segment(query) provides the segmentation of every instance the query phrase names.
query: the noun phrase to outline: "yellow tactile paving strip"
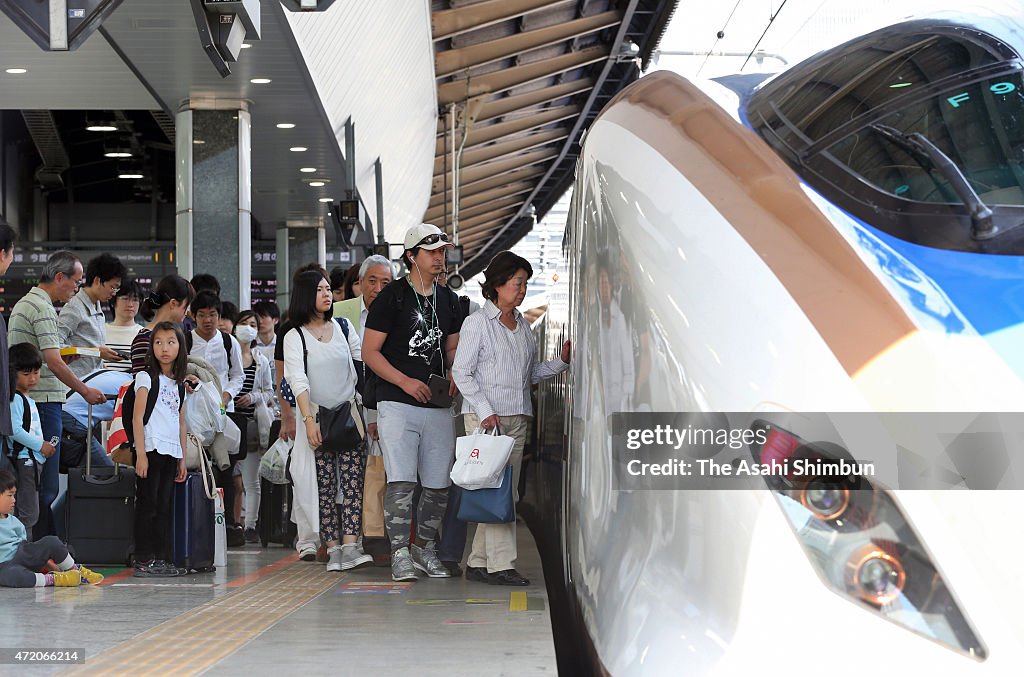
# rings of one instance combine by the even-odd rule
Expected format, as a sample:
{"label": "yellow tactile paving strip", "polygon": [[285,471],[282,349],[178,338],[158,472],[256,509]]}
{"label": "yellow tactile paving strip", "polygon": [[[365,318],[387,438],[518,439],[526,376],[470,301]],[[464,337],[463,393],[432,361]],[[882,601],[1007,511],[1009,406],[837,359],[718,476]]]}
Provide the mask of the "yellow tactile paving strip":
{"label": "yellow tactile paving strip", "polygon": [[[199,673],[216,664],[323,592],[338,585],[345,575],[329,574],[323,568],[297,565],[286,568],[248,587],[211,601],[142,633],[96,656],[88,658],[87,663],[62,673],[74,675],[190,675]],[[145,652],[139,652],[139,645],[147,647]]]}

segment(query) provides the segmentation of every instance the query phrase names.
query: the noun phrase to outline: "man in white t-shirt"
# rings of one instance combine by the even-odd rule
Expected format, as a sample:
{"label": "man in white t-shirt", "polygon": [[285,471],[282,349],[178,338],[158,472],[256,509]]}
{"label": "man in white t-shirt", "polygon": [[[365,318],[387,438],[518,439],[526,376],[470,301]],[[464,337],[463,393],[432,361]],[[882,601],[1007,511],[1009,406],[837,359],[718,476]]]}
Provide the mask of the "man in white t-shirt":
{"label": "man in white t-shirt", "polygon": [[244,373],[240,346],[234,337],[219,330],[219,323],[222,306],[221,300],[211,292],[200,292],[192,302],[190,309],[196,321],[196,328],[189,333],[186,343],[190,343],[189,355],[208,361],[217,373],[221,382],[222,400],[227,411],[234,412],[233,400],[240,392],[244,383]]}

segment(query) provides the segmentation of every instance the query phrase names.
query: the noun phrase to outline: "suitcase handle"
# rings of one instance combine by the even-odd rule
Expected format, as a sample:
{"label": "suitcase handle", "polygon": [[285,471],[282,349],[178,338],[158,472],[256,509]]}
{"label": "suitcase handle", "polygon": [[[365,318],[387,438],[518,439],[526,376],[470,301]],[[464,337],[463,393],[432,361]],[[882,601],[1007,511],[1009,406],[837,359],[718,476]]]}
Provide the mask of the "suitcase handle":
{"label": "suitcase handle", "polygon": [[120,468],[115,466],[115,472],[109,478],[101,478],[94,476],[84,471],[82,475],[84,482],[94,485],[104,485],[116,483],[120,480]]}

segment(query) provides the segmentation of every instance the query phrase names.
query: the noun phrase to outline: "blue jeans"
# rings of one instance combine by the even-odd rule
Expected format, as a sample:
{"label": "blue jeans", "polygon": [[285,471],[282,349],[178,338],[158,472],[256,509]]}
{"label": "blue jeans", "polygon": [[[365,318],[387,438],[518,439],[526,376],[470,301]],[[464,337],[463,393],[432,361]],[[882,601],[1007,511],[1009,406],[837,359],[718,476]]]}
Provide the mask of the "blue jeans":
{"label": "blue jeans", "polygon": [[[90,445],[91,467],[112,466],[113,463],[108,456],[99,438],[99,428],[94,420],[93,438]],[[84,439],[87,433],[87,427],[83,425],[71,415],[62,411],[62,418],[63,430],[77,437]]]}
{"label": "blue jeans", "polygon": [[62,403],[37,403],[43,437],[47,441],[55,437],[57,438],[56,453],[45,461],[42,469],[39,490],[39,518],[33,530],[32,540],[38,540],[49,535],[55,535],[55,529],[51,507],[59,492],[59,480],[60,438],[62,434]]}
{"label": "blue jeans", "polygon": [[440,543],[438,547],[438,558],[443,562],[452,562],[461,563],[464,554],[467,538],[468,523],[457,519],[463,489],[452,482],[448,490],[448,501],[446,511],[442,523]]}

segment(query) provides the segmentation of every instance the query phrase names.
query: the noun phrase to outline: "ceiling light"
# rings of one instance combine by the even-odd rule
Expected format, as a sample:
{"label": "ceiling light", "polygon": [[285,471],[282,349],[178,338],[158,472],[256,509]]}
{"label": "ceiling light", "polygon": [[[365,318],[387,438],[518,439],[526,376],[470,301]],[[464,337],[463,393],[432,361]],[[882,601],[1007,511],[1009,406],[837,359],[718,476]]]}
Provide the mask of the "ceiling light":
{"label": "ceiling light", "polygon": [[312,187],[321,187],[325,185],[325,181],[310,181],[308,185]]}
{"label": "ceiling light", "polygon": [[300,168],[300,172],[307,173],[314,173],[316,172],[316,168],[312,167],[302,167],[304,168]]}
{"label": "ceiling light", "polygon": [[198,145],[205,144],[205,140],[199,139],[194,139],[193,142],[194,145]]}
{"label": "ceiling light", "polygon": [[108,158],[128,158],[132,157],[132,150],[127,141],[119,139],[114,139],[105,141],[104,146],[104,156]]}
{"label": "ceiling light", "polygon": [[9,74],[23,74],[27,73],[27,69],[23,68],[9,68],[4,71]]}
{"label": "ceiling light", "polygon": [[97,122],[88,125],[86,128],[87,131],[98,132],[113,132],[119,130],[116,126],[110,123],[104,122]]}
{"label": "ceiling light", "polygon": [[143,174],[134,170],[130,170],[125,172],[117,174],[119,179],[139,179],[143,178]]}
{"label": "ceiling light", "polygon": [[253,78],[249,80],[253,84],[268,84],[273,81],[269,78]]}
{"label": "ceiling light", "polygon": [[320,197],[319,202],[324,203],[329,203],[333,201],[333,198],[326,197],[328,198],[321,198]]}
{"label": "ceiling light", "polygon": [[114,149],[113,148],[104,152],[104,156],[110,158],[128,158],[132,157],[132,153],[128,151],[124,150]]}
{"label": "ceiling light", "polygon": [[291,147],[289,150],[292,152],[304,152],[308,150],[308,147],[296,146],[295,147]]}
{"label": "ceiling light", "polygon": [[252,47],[252,45],[248,43],[243,43],[241,46],[242,49],[247,49]]}
{"label": "ceiling light", "polygon": [[291,129],[297,126],[293,123],[278,123],[277,122],[276,127],[280,129]]}

